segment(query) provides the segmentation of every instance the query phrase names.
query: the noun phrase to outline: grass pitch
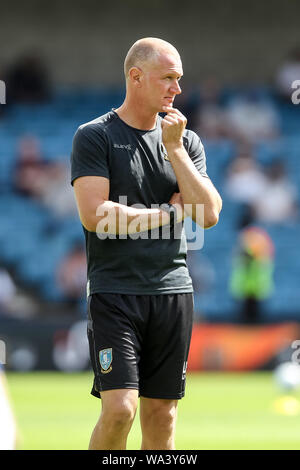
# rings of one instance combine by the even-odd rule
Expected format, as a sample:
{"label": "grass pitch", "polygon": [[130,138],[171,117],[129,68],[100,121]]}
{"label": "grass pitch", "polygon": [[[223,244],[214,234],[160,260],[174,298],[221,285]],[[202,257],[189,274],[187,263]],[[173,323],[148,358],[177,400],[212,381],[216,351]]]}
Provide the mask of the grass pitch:
{"label": "grass pitch", "polygon": [[[275,385],[271,373],[230,373],[190,373],[187,377],[186,397],[179,402],[176,441],[177,449],[296,449],[300,450],[300,407],[282,406],[282,393]],[[101,409],[101,401],[89,394],[92,383],[92,374],[88,372],[72,374],[35,372],[37,373],[8,373],[8,385],[19,429],[20,437],[19,449],[52,450],[87,449],[90,436]],[[138,414],[128,439],[128,449],[139,449],[141,440]],[[293,395],[296,405],[300,399],[300,392]]]}

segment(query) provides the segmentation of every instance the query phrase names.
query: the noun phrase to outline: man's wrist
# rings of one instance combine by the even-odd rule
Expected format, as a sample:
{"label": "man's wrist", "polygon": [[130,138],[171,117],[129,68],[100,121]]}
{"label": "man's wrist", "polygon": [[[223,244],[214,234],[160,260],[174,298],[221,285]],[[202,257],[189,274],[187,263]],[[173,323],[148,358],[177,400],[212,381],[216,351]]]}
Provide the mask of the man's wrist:
{"label": "man's wrist", "polygon": [[182,160],[186,154],[186,150],[183,144],[184,143],[172,143],[165,145],[165,147],[167,154],[168,158],[171,162],[174,161],[179,160],[177,159]]}
{"label": "man's wrist", "polygon": [[168,203],[166,203],[161,206],[161,209],[169,214],[169,223],[171,226],[175,224],[177,221],[177,209],[175,205]]}
{"label": "man's wrist", "polygon": [[183,144],[183,140],[179,140],[181,141],[173,142],[168,142],[164,143],[164,145],[166,149],[168,154],[172,152],[180,151],[185,148]]}

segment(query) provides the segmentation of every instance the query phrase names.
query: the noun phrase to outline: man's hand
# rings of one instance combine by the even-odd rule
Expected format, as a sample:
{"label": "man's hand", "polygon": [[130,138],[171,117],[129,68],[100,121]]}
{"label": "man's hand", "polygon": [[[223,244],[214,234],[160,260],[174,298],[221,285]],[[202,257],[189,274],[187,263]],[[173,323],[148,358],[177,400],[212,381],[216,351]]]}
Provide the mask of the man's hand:
{"label": "man's hand", "polygon": [[182,146],[182,137],[186,126],[187,120],[185,117],[178,109],[167,106],[163,107],[163,111],[167,113],[163,120],[161,124],[162,128],[162,137],[163,143],[166,148],[171,147]]}
{"label": "man's hand", "polygon": [[176,222],[181,222],[186,216],[185,212],[184,211],[184,206],[182,198],[180,193],[174,192],[170,199],[169,204],[171,204],[176,207]]}
{"label": "man's hand", "polygon": [[175,192],[174,192],[170,199],[169,204],[175,205],[178,204],[183,208],[183,203],[182,198],[180,192],[179,193]]}

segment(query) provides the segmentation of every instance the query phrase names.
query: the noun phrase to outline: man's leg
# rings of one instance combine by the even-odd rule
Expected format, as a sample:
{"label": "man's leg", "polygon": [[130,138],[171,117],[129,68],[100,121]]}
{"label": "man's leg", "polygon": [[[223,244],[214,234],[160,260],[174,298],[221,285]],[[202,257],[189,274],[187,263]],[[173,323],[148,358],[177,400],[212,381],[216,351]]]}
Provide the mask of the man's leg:
{"label": "man's leg", "polygon": [[140,417],[142,433],[142,450],[170,450],[175,449],[175,429],[177,413],[177,400],[159,399],[153,399],[141,397],[140,402]]}
{"label": "man's leg", "polygon": [[100,417],[95,427],[90,440],[89,450],[121,450],[126,449],[127,438],[135,416],[138,400],[138,390],[128,389],[119,389],[101,392],[102,408]]}

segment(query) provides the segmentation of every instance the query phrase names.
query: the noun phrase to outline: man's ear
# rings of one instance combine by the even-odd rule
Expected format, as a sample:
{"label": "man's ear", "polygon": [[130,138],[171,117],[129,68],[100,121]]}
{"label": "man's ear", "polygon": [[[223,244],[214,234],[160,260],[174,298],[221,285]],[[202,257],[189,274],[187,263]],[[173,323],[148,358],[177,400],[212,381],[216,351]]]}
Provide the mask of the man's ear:
{"label": "man's ear", "polygon": [[141,81],[143,73],[141,69],[139,67],[133,66],[129,71],[129,79],[132,84],[139,87],[141,86]]}

